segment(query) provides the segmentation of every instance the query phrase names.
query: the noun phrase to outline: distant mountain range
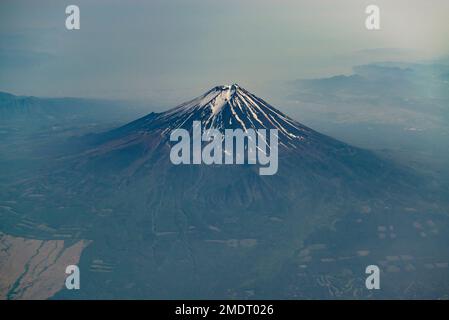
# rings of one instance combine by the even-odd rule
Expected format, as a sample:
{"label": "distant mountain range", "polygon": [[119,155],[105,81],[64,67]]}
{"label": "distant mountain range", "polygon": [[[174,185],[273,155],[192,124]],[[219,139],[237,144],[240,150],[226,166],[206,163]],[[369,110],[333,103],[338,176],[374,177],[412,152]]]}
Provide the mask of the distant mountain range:
{"label": "distant mountain range", "polygon": [[290,86],[292,90],[291,97],[318,102],[327,99],[331,99],[348,101],[352,98],[363,98],[368,100],[376,98],[389,99],[388,101],[396,101],[404,99],[412,100],[417,99],[448,99],[449,77],[449,66],[441,64],[427,64],[391,62],[383,62],[357,66],[353,68],[353,74],[347,75],[338,75],[326,78],[314,79],[302,79],[290,82]]}
{"label": "distant mountain range", "polygon": [[[117,101],[101,99],[69,98],[46,98],[30,96],[19,96],[4,92],[0,92],[0,124],[9,127],[13,127],[17,124],[30,132],[36,129],[40,130],[54,126],[61,126],[69,124],[73,126],[85,126],[92,123],[105,124],[132,118],[142,114],[143,107],[143,103],[132,103],[124,101]],[[21,126],[21,123],[26,123],[26,126]]]}

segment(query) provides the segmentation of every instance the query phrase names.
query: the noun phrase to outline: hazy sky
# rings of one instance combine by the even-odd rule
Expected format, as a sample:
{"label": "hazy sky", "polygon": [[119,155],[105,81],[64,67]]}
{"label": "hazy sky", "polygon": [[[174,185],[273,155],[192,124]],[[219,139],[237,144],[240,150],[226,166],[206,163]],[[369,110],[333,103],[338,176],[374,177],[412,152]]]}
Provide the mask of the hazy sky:
{"label": "hazy sky", "polygon": [[[331,75],[337,73],[349,73],[352,65],[373,61],[429,59],[449,54],[449,0],[350,0],[304,1],[294,0],[231,0],[83,1],[76,0],[64,1],[0,1],[0,90],[25,95],[52,96],[74,96],[143,99],[155,101],[182,101],[199,94],[216,84],[238,83],[265,96],[272,94],[270,89],[290,80]],[[369,31],[365,29],[365,6],[376,3],[381,9],[381,31]],[[81,13],[81,30],[69,31],[65,29],[65,7],[71,4],[79,5]]]}

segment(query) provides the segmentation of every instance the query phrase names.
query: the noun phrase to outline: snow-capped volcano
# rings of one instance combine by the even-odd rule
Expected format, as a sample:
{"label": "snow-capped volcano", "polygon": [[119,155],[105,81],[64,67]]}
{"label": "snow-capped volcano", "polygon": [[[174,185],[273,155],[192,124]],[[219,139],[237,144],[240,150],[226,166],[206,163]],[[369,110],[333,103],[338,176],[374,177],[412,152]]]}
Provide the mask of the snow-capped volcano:
{"label": "snow-capped volcano", "polygon": [[231,128],[240,128],[244,130],[249,128],[256,129],[277,129],[284,135],[290,139],[299,138],[304,128],[299,124],[271,106],[267,103],[238,85],[228,85],[216,86],[204,94],[196,98],[162,114],[160,118],[168,120],[173,125],[177,127],[183,127],[192,120],[201,120],[202,124],[205,129],[214,128],[218,129]]}
{"label": "snow-capped volcano", "polygon": [[284,145],[293,145],[294,142],[304,140],[307,136],[310,129],[298,123],[253,94],[236,84],[231,85],[226,85],[216,86],[202,95],[165,112],[157,114],[153,113],[130,124],[129,128],[147,131],[156,127],[164,129],[163,134],[168,133],[175,129],[180,128],[191,130],[193,121],[201,121],[203,129],[234,129],[239,128],[245,131],[248,129],[278,129],[280,143]]}
{"label": "snow-capped volcano", "polygon": [[348,159],[364,152],[313,130],[292,119],[263,100],[236,84],[217,86],[200,96],[161,113],[151,113],[126,125],[100,135],[94,141],[95,148],[89,151],[89,155],[94,158],[103,156],[115,163],[116,154],[120,154],[120,158],[131,162],[133,170],[146,164],[153,165],[157,159],[161,159],[165,163],[169,162],[167,158],[174,143],[170,139],[171,134],[177,129],[185,129],[193,135],[194,123],[201,122],[201,130],[216,129],[222,131],[229,129],[255,130],[253,131],[277,129],[279,157],[289,161],[295,165],[315,167],[319,164],[336,168],[341,165],[346,166]]}
{"label": "snow-capped volcano", "polygon": [[[259,298],[276,297],[310,297],[297,294],[297,286],[319,292],[328,290],[312,283],[319,282],[321,271],[311,281],[302,282],[309,273],[298,273],[307,256],[327,254],[332,257],[343,255],[366,248],[363,243],[348,247],[347,228],[358,229],[351,234],[359,240],[366,232],[365,243],[378,239],[375,226],[406,218],[409,225],[435,203],[426,204],[415,187],[420,181],[403,173],[393,164],[368,151],[356,148],[301,125],[242,88],[233,85],[216,87],[199,97],[163,113],[153,113],[111,131],[74,138],[60,150],[64,154],[39,170],[31,169],[29,178],[20,174],[17,180],[4,179],[10,187],[1,194],[22,204],[16,214],[0,214],[0,225],[41,238],[55,238],[59,232],[67,239],[89,239],[89,248],[83,262],[86,266],[99,259],[98,267],[87,269],[85,275],[94,283],[82,291],[83,296],[156,298],[196,298],[209,297],[226,299],[255,297],[244,293],[251,289]],[[204,128],[278,129],[280,143],[277,170],[273,175],[260,175],[261,165],[230,163],[194,163],[192,142],[192,162],[181,165],[171,162],[171,133],[180,126],[194,137],[192,123],[199,120]],[[346,260],[335,264],[337,272],[331,280],[341,283],[351,282],[364,260],[354,260],[352,272],[346,272]],[[398,253],[375,251],[370,259]],[[322,271],[333,262],[311,264]],[[97,277],[103,265],[107,266],[108,277]],[[318,244],[326,243],[319,253],[309,249]],[[408,207],[417,208],[417,215],[410,218]],[[285,272],[297,275],[285,278]],[[340,251],[334,244],[343,246]],[[291,280],[301,281],[290,285]]]}

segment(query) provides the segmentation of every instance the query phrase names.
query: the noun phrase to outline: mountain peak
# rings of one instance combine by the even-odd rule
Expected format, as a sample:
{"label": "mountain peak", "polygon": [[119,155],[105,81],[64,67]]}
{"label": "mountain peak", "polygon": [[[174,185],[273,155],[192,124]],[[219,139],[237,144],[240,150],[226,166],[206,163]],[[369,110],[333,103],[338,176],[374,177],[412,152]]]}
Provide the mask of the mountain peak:
{"label": "mountain peak", "polygon": [[280,145],[297,148],[297,142],[303,142],[311,134],[312,130],[294,120],[237,84],[221,85],[214,87],[202,95],[165,112],[159,113],[152,113],[127,125],[118,130],[147,132],[154,130],[161,130],[163,135],[167,137],[172,130],[180,128],[192,130],[194,121],[200,121],[203,130],[214,129],[222,130],[227,129],[241,129],[246,132],[248,128],[256,130],[263,129],[277,129]]}
{"label": "mountain peak", "polygon": [[210,108],[213,114],[216,114],[221,111],[223,107],[227,105],[229,106],[233,103],[231,102],[236,96],[244,94],[245,90],[236,84],[230,85],[223,85],[217,86],[207,92],[202,96],[204,98],[199,102],[202,107]]}
{"label": "mountain peak", "polygon": [[234,91],[234,92],[239,89],[240,89],[240,86],[238,84],[234,83],[235,84],[228,85],[224,85],[216,86],[215,88],[222,91]]}
{"label": "mountain peak", "polygon": [[144,118],[145,127],[148,125],[153,128],[156,126],[164,129],[164,133],[178,128],[191,129],[194,121],[200,121],[204,129],[241,129],[245,131],[248,129],[278,129],[281,143],[290,144],[305,139],[310,129],[300,124],[264,101],[235,83],[230,85],[220,85],[214,87],[202,95],[165,112],[158,114],[153,114]]}

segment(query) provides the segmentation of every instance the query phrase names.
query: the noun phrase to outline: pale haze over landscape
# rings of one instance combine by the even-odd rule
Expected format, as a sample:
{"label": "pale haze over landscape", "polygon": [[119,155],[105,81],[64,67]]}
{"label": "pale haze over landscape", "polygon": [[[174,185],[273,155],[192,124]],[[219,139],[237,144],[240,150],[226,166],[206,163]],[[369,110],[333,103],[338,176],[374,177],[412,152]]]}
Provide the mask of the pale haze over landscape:
{"label": "pale haze over landscape", "polygon": [[375,1],[381,10],[381,31],[370,32],[365,29],[365,7],[371,2],[355,0],[331,1],[236,1],[132,1],[125,8],[122,1],[75,1],[81,12],[81,30],[69,33],[64,27],[66,2],[56,1],[16,1],[3,1],[0,5],[0,69],[0,90],[22,95],[90,97],[149,100],[159,103],[179,103],[186,97],[192,97],[214,85],[240,83],[257,92],[263,90],[266,96],[276,98],[279,89],[286,81],[350,73],[354,65],[387,60],[403,61],[435,59],[445,56],[449,51],[447,14],[449,3],[443,0],[425,1]]}

